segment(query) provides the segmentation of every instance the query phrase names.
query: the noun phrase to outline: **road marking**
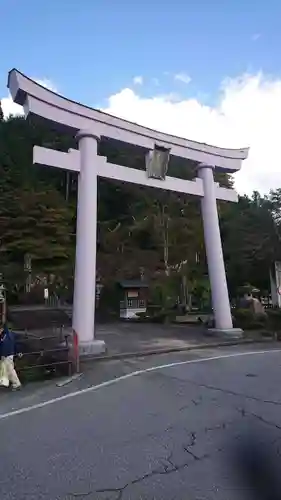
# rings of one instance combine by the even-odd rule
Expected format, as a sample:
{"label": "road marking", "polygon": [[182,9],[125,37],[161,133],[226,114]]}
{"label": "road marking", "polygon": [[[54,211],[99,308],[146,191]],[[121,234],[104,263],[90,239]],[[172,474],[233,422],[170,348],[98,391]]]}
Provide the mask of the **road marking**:
{"label": "road marking", "polygon": [[280,353],[281,349],[270,349],[272,350],[253,351],[227,354],[204,358],[175,362],[167,364],[155,366],[148,368],[132,372],[114,379],[111,379],[94,386],[83,389],[36,404],[8,412],[0,415],[0,421],[8,418],[14,416],[29,412],[38,409],[43,408],[52,404],[56,403],[101,389],[118,383],[127,379],[155,371],[183,365],[200,363],[213,361],[230,358],[237,357],[268,354]]}

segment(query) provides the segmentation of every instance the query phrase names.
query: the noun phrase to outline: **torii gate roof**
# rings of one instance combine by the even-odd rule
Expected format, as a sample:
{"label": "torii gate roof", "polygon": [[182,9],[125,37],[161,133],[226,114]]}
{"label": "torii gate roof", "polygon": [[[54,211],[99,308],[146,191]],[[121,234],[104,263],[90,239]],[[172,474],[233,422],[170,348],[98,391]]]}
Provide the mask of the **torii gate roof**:
{"label": "torii gate roof", "polygon": [[236,149],[229,149],[216,147],[163,133],[102,112],[66,98],[40,85],[16,69],[12,69],[8,76],[8,87],[14,102],[24,107],[25,116],[38,116],[74,136],[81,129],[90,130],[98,136],[134,146],[139,149],[149,150],[154,149],[155,145],[170,149],[171,158],[176,157],[187,160],[191,163],[205,163],[225,172],[233,173],[241,169],[242,161],[248,157],[248,148]]}

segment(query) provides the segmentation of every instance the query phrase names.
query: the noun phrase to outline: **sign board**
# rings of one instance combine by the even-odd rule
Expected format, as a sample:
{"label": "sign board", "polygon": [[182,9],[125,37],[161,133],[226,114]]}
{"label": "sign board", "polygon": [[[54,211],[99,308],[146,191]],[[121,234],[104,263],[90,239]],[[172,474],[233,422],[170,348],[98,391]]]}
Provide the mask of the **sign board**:
{"label": "sign board", "polygon": [[47,300],[48,300],[49,296],[49,292],[48,288],[44,288],[44,299]]}

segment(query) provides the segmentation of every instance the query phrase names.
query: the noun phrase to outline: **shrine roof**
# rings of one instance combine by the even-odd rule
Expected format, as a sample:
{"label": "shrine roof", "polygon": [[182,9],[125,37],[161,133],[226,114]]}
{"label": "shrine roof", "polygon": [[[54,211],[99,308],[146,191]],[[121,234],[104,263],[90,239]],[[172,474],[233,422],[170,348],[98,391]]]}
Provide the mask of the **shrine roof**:
{"label": "shrine roof", "polygon": [[126,289],[133,288],[148,288],[149,286],[149,285],[146,281],[138,280],[122,280],[124,281],[120,281],[119,284],[122,288],[128,288]]}

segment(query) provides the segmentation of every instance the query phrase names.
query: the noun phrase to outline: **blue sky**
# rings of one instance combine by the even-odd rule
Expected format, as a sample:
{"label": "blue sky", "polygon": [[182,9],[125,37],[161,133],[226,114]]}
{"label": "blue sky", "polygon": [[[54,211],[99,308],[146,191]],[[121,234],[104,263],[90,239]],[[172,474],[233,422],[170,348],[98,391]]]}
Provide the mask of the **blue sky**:
{"label": "blue sky", "polygon": [[[0,0],[2,46],[0,64],[0,95],[4,97],[8,69],[16,67],[32,77],[50,79],[62,93],[71,98],[82,101],[89,105],[104,106],[107,97],[132,84],[133,76],[142,75],[145,83],[141,90],[142,95],[149,96],[159,93],[178,92],[184,96],[194,95],[211,102],[215,102],[220,84],[225,77],[234,77],[247,72],[254,73],[261,69],[268,74],[281,75],[280,57],[281,37],[280,23],[281,15],[281,0],[257,1],[227,0],[176,0],[164,2],[159,0],[79,0],[50,0],[46,2],[35,0]],[[187,73],[192,79],[188,86],[179,81],[174,81],[173,75],[183,72]],[[157,89],[153,78],[157,78],[159,82]]]}
{"label": "blue sky", "polygon": [[[59,93],[93,107],[100,107],[117,116],[166,132],[209,144],[226,147],[250,147],[250,156],[236,177],[236,188],[241,192],[251,193],[254,189],[264,192],[281,185],[281,151],[279,147],[281,124],[281,28],[281,1],[233,0],[132,0],[0,0],[1,29],[0,96],[5,114],[20,112],[9,99],[6,87],[8,70],[15,67],[36,80],[49,80]],[[134,83],[134,77],[141,77],[141,83]]]}

